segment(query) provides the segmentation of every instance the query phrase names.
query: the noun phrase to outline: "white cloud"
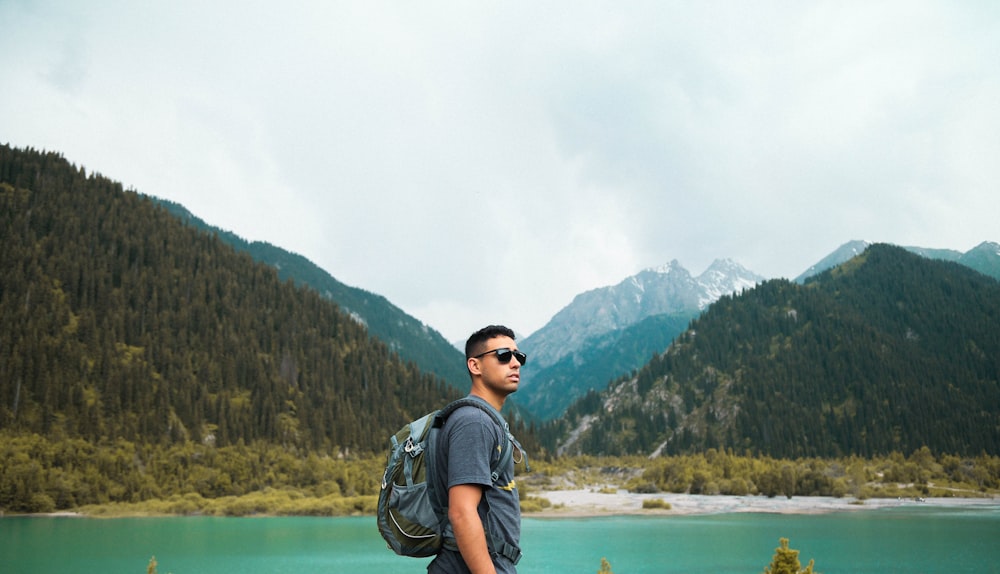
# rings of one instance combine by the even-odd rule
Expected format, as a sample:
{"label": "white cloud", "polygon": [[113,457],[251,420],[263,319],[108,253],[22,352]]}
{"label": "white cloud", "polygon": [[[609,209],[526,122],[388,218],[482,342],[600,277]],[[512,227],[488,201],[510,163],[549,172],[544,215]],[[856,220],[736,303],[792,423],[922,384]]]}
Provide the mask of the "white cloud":
{"label": "white cloud", "polygon": [[72,161],[144,192],[180,202],[211,224],[306,255],[342,281],[375,291],[456,341],[486,322],[504,322],[525,334],[541,326],[577,294],[676,258],[697,275],[715,258],[730,257],[764,275],[793,277],[844,242],[856,238],[965,250],[996,237],[1000,82],[1000,59],[996,55],[1000,10],[992,3],[769,3],[511,4],[500,5],[301,2],[289,6],[236,2],[150,4],[108,1],[65,5],[59,2],[0,2],[0,61],[6,76],[0,95],[0,138],[12,144],[61,151]]}

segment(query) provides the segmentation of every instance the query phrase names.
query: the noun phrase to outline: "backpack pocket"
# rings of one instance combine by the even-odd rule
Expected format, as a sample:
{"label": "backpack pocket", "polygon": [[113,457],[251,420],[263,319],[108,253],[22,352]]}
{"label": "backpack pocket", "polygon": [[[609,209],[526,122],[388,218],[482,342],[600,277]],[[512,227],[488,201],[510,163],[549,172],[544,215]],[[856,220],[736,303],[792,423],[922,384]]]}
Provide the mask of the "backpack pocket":
{"label": "backpack pocket", "polygon": [[439,531],[440,525],[431,504],[427,491],[428,483],[423,482],[408,486],[391,484],[387,512],[387,525],[392,531],[395,538],[401,546],[399,553],[411,556],[431,556],[437,554],[442,545],[442,537]]}

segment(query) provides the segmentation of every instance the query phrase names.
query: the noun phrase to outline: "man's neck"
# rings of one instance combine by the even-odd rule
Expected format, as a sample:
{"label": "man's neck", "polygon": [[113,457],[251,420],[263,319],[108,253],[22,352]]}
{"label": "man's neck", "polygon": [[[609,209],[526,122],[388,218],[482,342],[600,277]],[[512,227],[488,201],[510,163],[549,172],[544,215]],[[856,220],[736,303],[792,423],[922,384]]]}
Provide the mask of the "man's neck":
{"label": "man's neck", "polygon": [[484,400],[492,406],[499,412],[501,412],[507,396],[502,396],[495,393],[490,393],[474,385],[469,394],[480,398]]}

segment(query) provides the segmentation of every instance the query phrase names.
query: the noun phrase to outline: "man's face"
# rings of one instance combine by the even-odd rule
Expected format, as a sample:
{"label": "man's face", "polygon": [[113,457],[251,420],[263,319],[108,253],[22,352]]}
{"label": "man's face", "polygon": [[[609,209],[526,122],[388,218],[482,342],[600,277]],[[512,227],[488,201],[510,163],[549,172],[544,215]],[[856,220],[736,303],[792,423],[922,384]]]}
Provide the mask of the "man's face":
{"label": "man's face", "polygon": [[[478,358],[469,361],[476,361],[483,383],[491,390],[501,395],[505,396],[517,391],[520,379],[520,371],[521,363],[512,355],[507,363],[501,363],[495,351],[499,349],[508,349],[512,351],[518,351],[517,343],[511,338],[504,336],[498,336],[487,341],[484,353]],[[471,365],[470,368],[476,368]]]}

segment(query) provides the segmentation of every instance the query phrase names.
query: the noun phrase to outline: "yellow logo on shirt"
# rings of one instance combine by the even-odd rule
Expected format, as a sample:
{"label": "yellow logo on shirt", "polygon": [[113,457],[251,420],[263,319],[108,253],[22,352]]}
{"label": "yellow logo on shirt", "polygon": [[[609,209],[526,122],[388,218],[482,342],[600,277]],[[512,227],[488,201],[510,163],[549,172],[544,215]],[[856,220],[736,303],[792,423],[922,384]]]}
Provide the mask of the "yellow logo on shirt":
{"label": "yellow logo on shirt", "polygon": [[511,491],[516,488],[516,481],[512,480],[505,486],[499,486],[500,489],[507,491]]}

